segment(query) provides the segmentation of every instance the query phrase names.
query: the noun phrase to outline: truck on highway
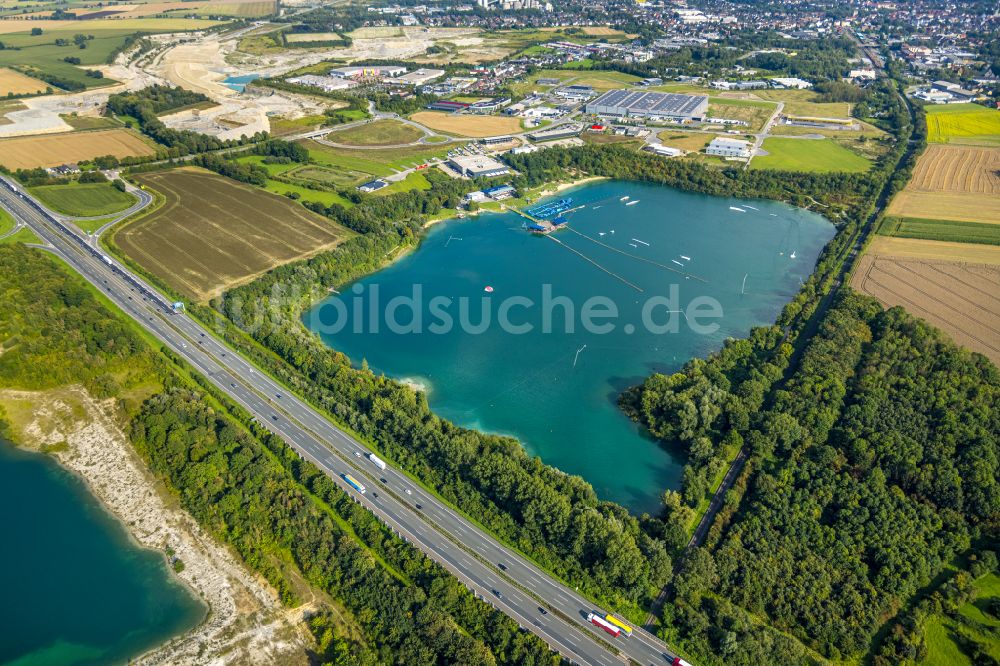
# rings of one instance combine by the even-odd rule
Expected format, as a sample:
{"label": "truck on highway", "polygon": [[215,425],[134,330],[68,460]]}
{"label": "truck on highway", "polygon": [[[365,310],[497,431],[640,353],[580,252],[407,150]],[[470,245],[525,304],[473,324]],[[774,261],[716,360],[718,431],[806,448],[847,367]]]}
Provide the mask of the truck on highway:
{"label": "truck on highway", "polygon": [[366,490],[365,486],[358,481],[352,476],[346,473],[341,475],[344,480],[357,491],[361,494],[365,494]]}
{"label": "truck on highway", "polygon": [[671,666],[691,666],[691,664],[678,656],[673,658],[671,662]]}
{"label": "truck on highway", "polygon": [[631,637],[633,629],[628,625],[620,620],[619,620],[609,613],[604,619],[611,624],[619,628],[626,637]]}
{"label": "truck on highway", "polygon": [[386,463],[372,453],[368,454],[369,460],[377,467],[381,470],[385,470],[387,466]]}
{"label": "truck on highway", "polygon": [[620,628],[610,623],[600,616],[593,613],[589,613],[587,618],[589,622],[605,631],[612,636],[617,638],[621,632]]}

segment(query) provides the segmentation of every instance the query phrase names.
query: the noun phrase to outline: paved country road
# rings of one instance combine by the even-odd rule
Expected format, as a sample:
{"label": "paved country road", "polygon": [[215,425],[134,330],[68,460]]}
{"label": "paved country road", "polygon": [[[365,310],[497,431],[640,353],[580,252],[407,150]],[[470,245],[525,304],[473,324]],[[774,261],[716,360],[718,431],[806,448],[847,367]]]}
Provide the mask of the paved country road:
{"label": "paved country road", "polygon": [[[104,255],[84,238],[59,221],[9,179],[0,176],[0,204],[43,239],[50,250],[111,299],[119,307],[264,425],[324,472],[407,541],[444,566],[489,603],[511,617],[573,663],[612,666],[631,660],[642,665],[670,663],[675,653],[655,637],[638,627],[630,638],[613,638],[586,622],[587,612],[601,612],[593,603],[507,547],[393,467],[380,470],[363,457],[369,451],[308,404],[250,364],[186,314],[172,314],[164,298],[120,264]],[[340,477],[349,472],[369,489],[360,496]]]}

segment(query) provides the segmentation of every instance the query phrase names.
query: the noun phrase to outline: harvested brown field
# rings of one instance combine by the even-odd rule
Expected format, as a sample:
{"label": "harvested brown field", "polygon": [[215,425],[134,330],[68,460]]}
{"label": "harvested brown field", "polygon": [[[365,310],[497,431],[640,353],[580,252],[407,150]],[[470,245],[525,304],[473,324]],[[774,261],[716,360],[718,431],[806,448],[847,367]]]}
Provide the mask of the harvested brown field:
{"label": "harvested brown field", "polygon": [[475,115],[460,115],[449,113],[430,111],[422,111],[412,115],[411,119],[429,128],[434,130],[467,137],[482,137],[495,136],[519,132],[521,128],[519,119],[511,117],[481,116]]}
{"label": "harvested brown field", "polygon": [[[869,251],[863,258],[850,283],[854,289],[874,297],[888,307],[900,306],[945,331],[959,344],[985,355],[996,363],[1000,363],[1000,248],[995,248],[997,262],[992,264],[924,258],[910,258]],[[915,241],[926,244],[933,242]],[[884,239],[895,241],[904,239]]]}
{"label": "harvested brown field", "polygon": [[62,164],[108,155],[118,157],[154,155],[156,151],[152,145],[138,134],[128,129],[112,129],[108,130],[41,135],[32,135],[0,140],[0,163],[10,169],[58,166]]}
{"label": "harvested brown field", "polygon": [[1000,195],[975,195],[952,193],[911,191],[907,188],[895,196],[887,211],[889,215],[927,219],[934,219],[964,221],[984,223],[1000,223]]}
{"label": "harvested brown field", "polygon": [[911,181],[893,200],[887,214],[907,217],[989,223],[1000,223],[1000,148],[931,144],[918,160]]}
{"label": "harvested brown field", "polygon": [[879,236],[874,239],[866,253],[906,258],[934,260],[957,261],[996,265],[1000,266],[1000,246],[891,237]]}
{"label": "harvested brown field", "polygon": [[25,75],[12,69],[0,67],[0,96],[32,94],[45,91],[48,85],[44,82]]}
{"label": "harvested brown field", "polygon": [[954,146],[942,144],[931,144],[919,158],[909,185],[906,189],[915,191],[952,192],[1000,195],[1000,148]]}
{"label": "harvested brown field", "polygon": [[182,168],[164,172],[145,174],[135,177],[140,183],[162,194],[166,200],[160,208],[121,229],[115,236],[115,242],[124,253],[176,289],[199,302],[205,302],[227,289],[250,280],[274,267],[330,249],[346,238],[349,231],[289,200],[201,169]]}

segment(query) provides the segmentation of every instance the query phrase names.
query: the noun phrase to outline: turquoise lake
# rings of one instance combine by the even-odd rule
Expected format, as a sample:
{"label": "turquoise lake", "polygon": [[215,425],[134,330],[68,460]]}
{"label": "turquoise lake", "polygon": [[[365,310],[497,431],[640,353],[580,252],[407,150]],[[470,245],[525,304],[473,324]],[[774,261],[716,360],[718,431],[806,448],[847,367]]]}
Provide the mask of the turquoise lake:
{"label": "turquoise lake", "polygon": [[0,440],[0,520],[8,537],[0,553],[0,587],[3,599],[0,610],[0,664],[23,666],[47,665],[121,664],[197,625],[205,615],[206,607],[169,573],[162,553],[142,549],[130,540],[123,526],[104,510],[82,481],[43,455],[20,451]]}
{"label": "turquoise lake", "polygon": [[[307,326],[359,365],[364,358],[372,370],[425,387],[434,412],[463,426],[514,436],[545,462],[588,480],[602,498],[619,502],[635,512],[657,512],[662,490],[679,487],[684,457],[649,438],[616,407],[619,393],[654,372],[672,373],[689,360],[719,349],[727,337],[744,337],[753,326],[771,324],[812,271],[819,253],[836,231],[822,216],[777,202],[739,200],[693,194],[661,186],[621,181],[602,181],[560,194],[583,208],[568,215],[569,227],[545,238],[523,230],[524,219],[511,212],[435,224],[417,251],[323,301],[303,316]],[[592,315],[617,311],[617,317],[590,317],[591,326],[584,326],[583,311],[588,306]],[[498,323],[502,308],[511,327]],[[371,312],[377,312],[378,328],[372,326]],[[455,323],[448,331],[442,313]]]}

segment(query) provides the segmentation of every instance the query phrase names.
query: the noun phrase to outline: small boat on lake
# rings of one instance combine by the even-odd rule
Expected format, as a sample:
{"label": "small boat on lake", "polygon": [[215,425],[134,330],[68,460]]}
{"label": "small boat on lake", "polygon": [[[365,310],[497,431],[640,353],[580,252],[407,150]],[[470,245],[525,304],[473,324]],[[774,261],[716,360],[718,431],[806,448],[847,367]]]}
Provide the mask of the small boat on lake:
{"label": "small boat on lake", "polygon": [[635,205],[639,203],[639,200],[632,200],[634,201],[630,201],[625,204],[626,206],[630,206]]}
{"label": "small boat on lake", "polygon": [[747,211],[742,208],[733,206],[728,207],[732,211],[744,213]]}

